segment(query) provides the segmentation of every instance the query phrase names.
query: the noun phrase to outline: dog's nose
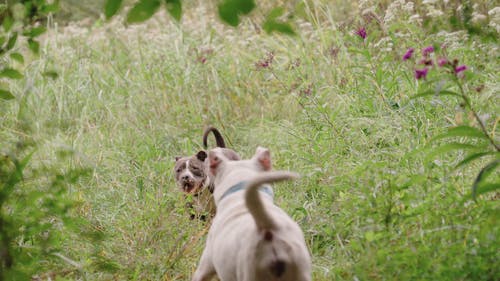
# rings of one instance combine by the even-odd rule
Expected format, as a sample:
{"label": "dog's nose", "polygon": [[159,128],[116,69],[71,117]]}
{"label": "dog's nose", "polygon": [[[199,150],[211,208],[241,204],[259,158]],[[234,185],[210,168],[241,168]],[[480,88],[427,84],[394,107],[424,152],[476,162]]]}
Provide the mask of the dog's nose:
{"label": "dog's nose", "polygon": [[184,181],[188,181],[190,179],[188,175],[186,175],[182,177],[183,182]]}

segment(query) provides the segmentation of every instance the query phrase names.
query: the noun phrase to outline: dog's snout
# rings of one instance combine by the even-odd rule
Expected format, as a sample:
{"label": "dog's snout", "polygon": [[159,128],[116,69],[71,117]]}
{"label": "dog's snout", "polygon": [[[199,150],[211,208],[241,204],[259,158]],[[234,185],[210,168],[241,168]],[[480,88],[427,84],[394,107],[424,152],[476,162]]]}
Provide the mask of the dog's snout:
{"label": "dog's snout", "polygon": [[184,181],[188,181],[190,179],[189,175],[185,175],[180,178]]}

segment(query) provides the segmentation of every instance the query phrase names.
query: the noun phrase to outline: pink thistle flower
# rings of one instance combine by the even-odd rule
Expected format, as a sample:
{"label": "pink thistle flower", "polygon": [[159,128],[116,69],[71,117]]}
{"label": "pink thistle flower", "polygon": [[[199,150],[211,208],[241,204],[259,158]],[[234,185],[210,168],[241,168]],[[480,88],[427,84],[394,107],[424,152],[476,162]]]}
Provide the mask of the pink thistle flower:
{"label": "pink thistle flower", "polygon": [[423,78],[425,79],[427,75],[428,72],[428,68],[425,68],[421,69],[416,69],[415,72],[415,78],[418,80]]}
{"label": "pink thistle flower", "polygon": [[463,65],[455,67],[455,74],[458,74],[466,70],[467,70],[467,66],[466,65]]}
{"label": "pink thistle flower", "polygon": [[423,52],[423,56],[427,57],[429,54],[434,52],[434,48],[433,46],[429,46],[425,48],[424,48],[422,52]]}
{"label": "pink thistle flower", "polygon": [[403,61],[405,61],[411,58],[414,51],[414,48],[409,48],[403,56]]}
{"label": "pink thistle flower", "polygon": [[444,58],[440,58],[437,60],[438,66],[442,67],[446,65],[448,62],[448,60]]}
{"label": "pink thistle flower", "polygon": [[367,33],[365,28],[363,27],[359,28],[355,33],[356,34],[362,38],[363,39],[365,39],[367,37]]}

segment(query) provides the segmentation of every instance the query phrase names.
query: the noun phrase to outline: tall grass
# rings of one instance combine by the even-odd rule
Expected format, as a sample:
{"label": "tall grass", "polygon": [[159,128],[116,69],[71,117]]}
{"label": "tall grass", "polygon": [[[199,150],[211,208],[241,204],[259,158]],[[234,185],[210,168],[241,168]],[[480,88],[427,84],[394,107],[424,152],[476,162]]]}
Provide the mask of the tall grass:
{"label": "tall grass", "polygon": [[[60,165],[82,165],[94,169],[91,177],[81,179],[71,187],[71,194],[81,202],[74,214],[89,219],[92,228],[104,237],[102,242],[94,244],[81,238],[61,237],[66,256],[79,265],[61,259],[39,260],[44,265],[39,274],[43,280],[51,276],[75,280],[189,280],[203,248],[207,224],[189,220],[182,196],[175,187],[172,170],[174,156],[193,154],[201,148],[201,136],[204,126],[213,125],[222,130],[229,145],[245,157],[250,157],[258,145],[270,147],[275,168],[292,170],[304,175],[299,181],[275,186],[276,202],[301,224],[313,257],[313,280],[496,280],[500,277],[498,246],[498,193],[483,196],[477,202],[469,201],[470,187],[481,161],[465,169],[451,169],[464,156],[458,153],[432,157],[418,151],[427,145],[430,139],[448,127],[473,121],[453,98],[434,97],[426,100],[411,100],[429,81],[414,79],[412,67],[400,60],[408,47],[421,47],[451,40],[452,27],[443,24],[446,34],[409,21],[409,15],[397,15],[391,24],[382,21],[389,5],[374,6],[373,14],[363,12],[363,4],[352,5],[337,1],[307,1],[293,8],[306,19],[297,19],[297,37],[264,34],[253,23],[259,17],[247,19],[237,30],[224,26],[212,18],[211,4],[200,4],[185,12],[183,24],[175,24],[162,12],[144,24],[124,27],[119,20],[82,27],[77,23],[51,29],[45,38],[41,57],[28,65],[26,79],[14,87],[18,101],[0,104],[3,112],[0,136],[6,143],[19,137],[17,127],[20,105],[25,106],[22,119],[31,124],[31,133],[38,147],[33,157],[34,165],[55,160],[54,153],[63,147],[73,150],[78,157]],[[464,62],[475,76],[470,87],[484,85],[484,90],[471,99],[484,116],[488,114],[487,124],[495,135],[498,118],[498,41],[481,40],[487,37],[478,35],[449,42],[446,55]],[[57,70],[59,77],[53,80],[39,75],[48,70]],[[354,33],[360,27],[365,27],[369,36],[364,40]]]}

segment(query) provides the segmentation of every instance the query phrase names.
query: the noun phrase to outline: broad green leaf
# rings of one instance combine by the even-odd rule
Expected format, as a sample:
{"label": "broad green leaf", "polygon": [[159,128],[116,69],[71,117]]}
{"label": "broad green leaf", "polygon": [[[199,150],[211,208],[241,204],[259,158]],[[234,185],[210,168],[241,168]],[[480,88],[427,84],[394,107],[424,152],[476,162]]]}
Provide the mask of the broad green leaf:
{"label": "broad green leaf", "polygon": [[107,0],[104,7],[105,11],[105,15],[106,19],[110,19],[112,17],[117,13],[120,8],[122,4],[123,0]]}
{"label": "broad green leaf", "polygon": [[265,22],[263,26],[263,28],[267,33],[271,33],[275,31],[278,32],[290,35],[294,35],[296,34],[292,27],[288,23],[270,22]]}
{"label": "broad green leaf", "polygon": [[7,45],[7,50],[8,50],[12,49],[15,45],[17,40],[18,34],[17,32],[14,32],[9,38]]}
{"label": "broad green leaf", "polygon": [[229,1],[225,1],[218,6],[218,10],[219,16],[221,20],[230,25],[235,27],[238,26],[239,22],[239,16],[238,9]]}
{"label": "broad green leaf", "polygon": [[280,7],[273,9],[267,17],[266,20],[263,25],[263,29],[268,33],[271,33],[275,31],[286,34],[291,35],[295,35],[295,33],[293,29],[288,23],[280,22],[276,20],[279,17],[284,14],[284,9]]}
{"label": "broad green leaf", "polygon": [[0,71],[0,77],[5,77],[13,79],[21,79],[23,76],[20,72],[14,69],[10,68],[4,68],[4,69]]}
{"label": "broad green leaf", "polygon": [[15,98],[15,96],[13,95],[8,91],[1,89],[0,90],[0,99],[6,100],[10,100]]}
{"label": "broad green leaf", "polygon": [[34,54],[38,54],[39,53],[39,49],[40,45],[36,40],[30,38],[29,40],[28,38],[28,45],[30,49]]}
{"label": "broad green leaf", "polygon": [[42,26],[38,26],[40,27],[35,27],[29,30],[24,31],[23,34],[25,36],[32,38],[36,37],[42,34],[46,31],[46,28]]}
{"label": "broad green leaf", "polygon": [[418,94],[414,96],[410,97],[410,99],[414,99],[422,97],[431,96],[447,95],[456,96],[461,98],[462,97],[460,94],[450,91],[446,90],[438,91],[433,90],[429,90]]}
{"label": "broad green leaf", "polygon": [[284,14],[284,9],[281,7],[277,7],[272,10],[267,17],[268,21],[269,19],[273,20],[279,17]]}
{"label": "broad green leaf", "polygon": [[500,155],[500,153],[491,151],[492,152],[487,152],[473,153],[469,155],[455,166],[455,168],[458,168],[467,164],[475,160],[485,156],[492,155],[496,155],[494,154]]}
{"label": "broad green leaf", "polygon": [[165,0],[166,4],[166,8],[168,12],[176,21],[180,21],[182,14],[182,7],[181,0]]}
{"label": "broad green leaf", "polygon": [[431,149],[425,158],[425,162],[430,162],[430,160],[435,158],[438,155],[447,153],[452,151],[459,150],[467,150],[474,149],[477,147],[476,146],[468,144],[460,143],[447,143],[432,149]]}
{"label": "broad green leaf", "polygon": [[3,23],[2,24],[5,31],[6,32],[10,31],[11,27],[12,27],[14,22],[12,18],[11,17],[7,15],[3,20]]}
{"label": "broad green leaf", "polygon": [[10,56],[12,59],[22,64],[24,63],[24,59],[22,55],[21,54],[16,52],[17,53],[11,53]]}
{"label": "broad green leaf", "polygon": [[219,16],[224,22],[232,26],[236,26],[240,23],[239,16],[241,14],[247,14],[251,12],[255,8],[255,4],[253,0],[225,0],[218,6],[218,10]]}
{"label": "broad green leaf", "polygon": [[480,129],[463,125],[465,126],[459,126],[451,128],[449,128],[447,132],[432,138],[431,142],[442,139],[446,138],[455,137],[464,137],[479,138],[488,139],[487,137]]}
{"label": "broad green leaf", "polygon": [[150,18],[157,11],[161,4],[159,0],[142,0],[139,2],[128,12],[126,21],[128,22],[126,23],[139,23],[144,21]]}
{"label": "broad green leaf", "polygon": [[[486,177],[493,171],[494,171],[497,166],[500,165],[500,159],[498,159],[491,162],[482,169],[479,173],[474,182],[472,189],[472,197],[475,201],[477,195],[479,191],[479,187],[483,185],[484,184],[483,182]],[[499,183],[494,183],[494,187],[491,186],[491,184],[485,184],[489,187],[486,188],[482,188],[484,193],[491,190],[498,189],[498,187]]]}
{"label": "broad green leaf", "polygon": [[231,2],[234,2],[237,7],[242,14],[249,14],[255,7],[256,6],[254,0],[231,0]]}

